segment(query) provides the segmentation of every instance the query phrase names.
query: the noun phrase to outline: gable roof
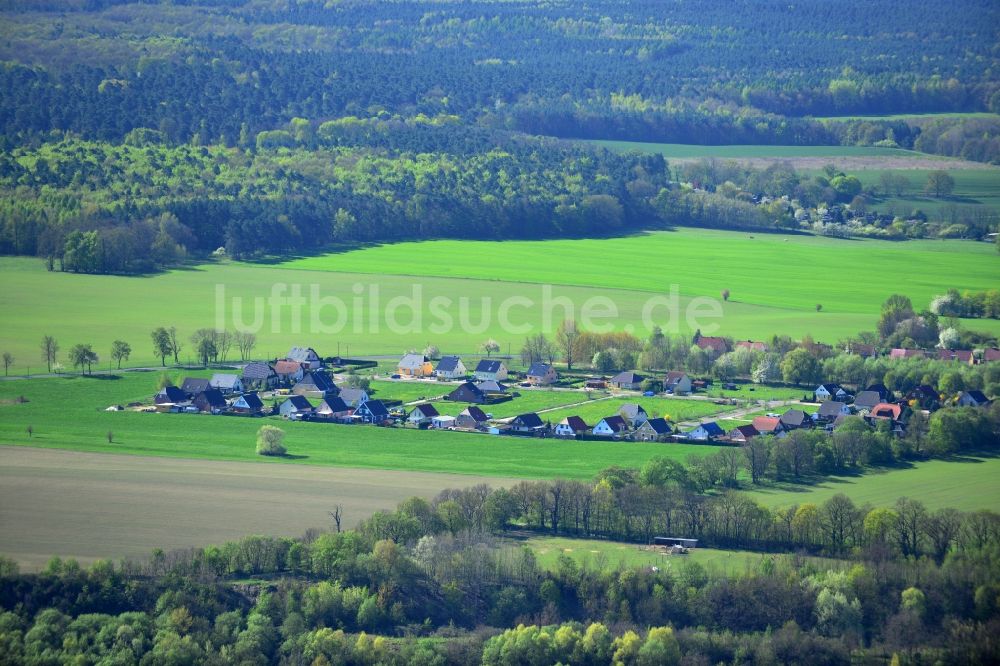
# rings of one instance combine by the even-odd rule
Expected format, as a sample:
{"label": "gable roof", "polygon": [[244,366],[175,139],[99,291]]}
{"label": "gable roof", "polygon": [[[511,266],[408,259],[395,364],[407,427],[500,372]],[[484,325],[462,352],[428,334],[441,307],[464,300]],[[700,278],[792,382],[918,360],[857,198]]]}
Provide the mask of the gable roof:
{"label": "gable roof", "polygon": [[311,347],[292,347],[287,356],[286,357],[288,360],[300,363],[309,363],[313,361],[320,360],[318,353]]}
{"label": "gable roof", "polygon": [[474,398],[478,400],[485,399],[485,392],[477,385],[470,382],[464,382],[453,390],[449,395],[449,399],[456,400],[462,398],[464,393],[471,393]]}
{"label": "gable roof", "polygon": [[588,430],[590,428],[581,417],[574,415],[564,418],[561,423],[566,425],[575,432],[584,431]]}
{"label": "gable roof", "polygon": [[440,415],[438,411],[432,404],[428,403],[422,403],[415,406],[411,412],[412,413],[418,410],[424,417],[431,418],[435,417]]}
{"label": "gable roof", "polygon": [[779,417],[770,417],[765,416],[761,417],[755,417],[752,422],[752,426],[760,433],[770,433],[781,429],[782,424]]}
{"label": "gable roof", "polygon": [[649,414],[642,406],[636,403],[627,403],[620,406],[618,413],[620,415],[631,420],[636,418],[640,414]]}
{"label": "gable roof", "polygon": [[696,340],[695,344],[702,349],[708,350],[709,349],[724,353],[729,351],[729,346],[725,338],[716,336],[701,336]]}
{"label": "gable roof", "polygon": [[460,357],[452,355],[448,356],[443,356],[439,361],[436,368],[437,372],[456,372],[461,361]]}
{"label": "gable roof", "polygon": [[277,375],[292,375],[298,373],[302,368],[302,364],[296,361],[282,360],[277,360],[274,365],[274,370]]}
{"label": "gable roof", "polygon": [[258,394],[254,392],[249,393],[246,393],[239,397],[235,402],[244,402],[250,409],[263,410],[264,405]]}
{"label": "gable roof", "polygon": [[724,434],[724,430],[716,422],[712,421],[699,424],[695,429],[701,428],[705,430],[710,436],[720,436]]}
{"label": "gable roof", "polygon": [[233,388],[240,380],[237,374],[215,373],[212,377],[209,383],[211,387],[228,389],[229,388]]}
{"label": "gable roof", "polygon": [[368,399],[359,405],[357,411],[362,412],[366,412],[374,418],[381,417],[388,417],[389,413],[387,408],[381,400],[373,399]]}
{"label": "gable roof", "polygon": [[646,376],[630,371],[623,371],[610,379],[611,383],[626,384],[636,384],[640,383],[646,379]]}
{"label": "gable roof", "polygon": [[968,364],[973,358],[973,350],[962,350],[940,349],[938,351],[938,359],[948,361],[960,361]]}
{"label": "gable roof", "polygon": [[990,402],[983,392],[979,390],[969,390],[961,392],[960,397],[966,397],[977,404],[982,405],[986,404]]}
{"label": "gable roof", "polygon": [[618,415],[604,417],[601,421],[605,423],[612,431],[619,432],[626,431],[628,428],[628,424],[622,416]]}
{"label": "gable roof", "polygon": [[749,439],[760,434],[760,432],[752,425],[744,425],[733,428],[730,432],[730,436],[735,436],[734,433],[739,433],[744,439]]}
{"label": "gable roof", "polygon": [[247,379],[254,380],[266,379],[275,375],[274,369],[269,364],[259,361],[255,361],[247,364],[243,369],[242,376]]}
{"label": "gable roof", "polygon": [[429,362],[429,359],[425,356],[421,354],[405,354],[398,364],[398,367],[403,368],[409,368],[418,369],[423,367],[425,363]]}
{"label": "gable roof", "polygon": [[876,383],[871,385],[866,388],[866,391],[872,391],[877,392],[884,400],[892,395],[892,393],[885,385],[880,383]]}
{"label": "gable roof", "polygon": [[671,386],[675,385],[681,381],[687,376],[685,372],[681,371],[670,371],[665,374],[664,385],[667,386]]}
{"label": "gable roof", "polygon": [[533,376],[542,377],[546,376],[549,372],[554,370],[550,364],[539,362],[534,362],[530,367],[526,374],[530,377]]}
{"label": "gable roof", "polygon": [[755,351],[767,352],[769,348],[767,344],[759,341],[746,340],[742,340],[735,343],[735,348],[744,348]]}
{"label": "gable roof", "polygon": [[342,399],[347,403],[352,403],[357,402],[366,398],[367,393],[364,389],[348,387],[342,389],[339,394]]}
{"label": "gable roof", "polygon": [[164,402],[175,403],[186,402],[188,398],[187,394],[181,389],[175,386],[166,386],[158,392],[155,399],[157,403]]}
{"label": "gable roof", "polygon": [[285,403],[291,403],[297,410],[311,409],[313,408],[312,404],[304,396],[298,395],[290,395],[285,401]]}
{"label": "gable roof", "polygon": [[335,397],[328,397],[321,402],[317,410],[321,412],[326,411],[333,413],[337,413],[350,411],[350,408],[341,397],[337,396]]}
{"label": "gable roof", "polygon": [[655,431],[658,435],[664,435],[672,433],[672,428],[665,418],[657,417],[646,421],[640,428],[650,428]]}
{"label": "gable roof", "polygon": [[846,403],[838,401],[828,401],[821,404],[817,413],[820,417],[835,417],[843,412],[843,409]]}
{"label": "gable roof", "polygon": [[1000,349],[992,348],[987,348],[983,350],[983,361],[995,361],[1000,360]]}
{"label": "gable roof", "polygon": [[331,391],[337,388],[329,374],[321,370],[313,370],[305,373],[302,378],[297,382],[296,387],[303,386],[315,386],[317,391]]}
{"label": "gable roof", "polygon": [[210,388],[210,380],[203,378],[184,378],[180,389],[188,395],[196,395]]}
{"label": "gable roof", "polygon": [[222,393],[217,389],[213,388],[209,388],[198,394],[195,398],[195,402],[202,402],[213,407],[225,407],[227,404],[226,400]]}
{"label": "gable roof", "polygon": [[866,390],[858,393],[854,401],[854,406],[862,408],[869,408],[885,400],[885,396],[880,395],[877,391],[870,390]]}
{"label": "gable roof", "polygon": [[481,373],[495,373],[499,371],[503,365],[502,361],[490,359],[483,359],[479,361],[474,372]]}
{"label": "gable roof", "polygon": [[898,421],[902,413],[902,408],[900,405],[893,403],[879,403],[873,407],[870,413],[871,416],[881,418],[890,418]]}
{"label": "gable roof", "polygon": [[919,349],[913,349],[895,348],[890,351],[890,358],[901,358],[924,357],[924,352]]}
{"label": "gable roof", "polygon": [[842,390],[839,384],[833,383],[829,383],[825,384],[822,384],[818,386],[815,392],[818,392],[821,388],[831,395],[835,395],[838,391]]}
{"label": "gable roof", "polygon": [[542,419],[535,413],[526,413],[517,416],[512,420],[512,424],[516,424],[523,427],[536,428],[544,425]]}
{"label": "gable roof", "polygon": [[488,419],[485,412],[476,406],[470,406],[463,410],[460,414],[471,418],[478,423],[486,422]]}
{"label": "gable roof", "polygon": [[809,422],[810,418],[804,411],[796,409],[789,409],[779,417],[780,422],[785,426],[798,427]]}
{"label": "gable roof", "polygon": [[484,380],[475,384],[475,386],[480,392],[489,393],[491,392],[496,393],[505,393],[507,390],[507,386],[494,380]]}

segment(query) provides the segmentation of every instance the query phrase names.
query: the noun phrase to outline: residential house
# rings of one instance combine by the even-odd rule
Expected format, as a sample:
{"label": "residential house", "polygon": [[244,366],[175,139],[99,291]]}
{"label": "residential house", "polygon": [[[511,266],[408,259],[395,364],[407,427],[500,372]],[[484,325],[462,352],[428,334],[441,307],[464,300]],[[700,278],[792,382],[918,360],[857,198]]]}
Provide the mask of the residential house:
{"label": "residential house", "polygon": [[959,406],[963,406],[980,407],[989,405],[991,401],[987,398],[983,392],[978,390],[970,390],[961,392],[956,403]]}
{"label": "residential house", "polygon": [[186,403],[189,399],[187,394],[180,388],[173,386],[166,386],[159,391],[154,397],[154,404],[177,404]]}
{"label": "residential house", "polygon": [[216,373],[212,377],[209,383],[211,388],[215,388],[227,395],[244,392],[243,384],[239,376],[235,374]]}
{"label": "residential house", "polygon": [[828,383],[819,385],[814,391],[815,398],[818,402],[822,402],[830,400],[845,401],[850,394],[837,384]]}
{"label": "residential house", "polygon": [[821,404],[814,418],[815,420],[825,422],[831,422],[839,415],[851,415],[851,408],[844,402],[830,400]]}
{"label": "residential house", "polygon": [[476,387],[482,392],[488,396],[498,396],[507,394],[507,386],[496,381],[492,380],[485,380],[476,383]]}
{"label": "residential house", "polygon": [[286,360],[292,361],[300,364],[304,366],[306,370],[315,370],[320,369],[323,365],[322,360],[314,349],[310,347],[292,347],[286,357]]}
{"label": "residential house", "polygon": [[340,391],[329,374],[323,370],[312,370],[306,372],[300,380],[293,386],[292,391],[294,394],[301,395],[319,394],[323,395],[332,394],[336,394]]}
{"label": "residential house", "polygon": [[911,349],[895,348],[890,351],[890,359],[917,358],[923,358],[925,355],[922,349]]}
{"label": "residential house", "polygon": [[195,396],[192,403],[199,411],[209,413],[219,413],[225,411],[228,407],[226,400],[222,393],[218,389],[208,388]]}
{"label": "residential house", "polygon": [[766,352],[770,350],[768,346],[765,342],[747,340],[743,341],[742,340],[735,343],[736,349],[743,348],[757,352]]}
{"label": "residential house", "polygon": [[903,414],[903,407],[895,403],[880,403],[871,409],[869,416],[874,419],[890,419],[894,421],[900,420]]}
{"label": "residential house", "polygon": [[642,441],[646,442],[657,441],[665,441],[672,434],[673,430],[666,418],[659,417],[657,418],[649,419],[645,421],[635,429],[631,436],[634,441]]}
{"label": "residential house", "polygon": [[731,442],[743,444],[747,443],[752,438],[760,434],[755,427],[752,425],[746,425],[738,426],[729,431],[728,437]]}
{"label": "residential house", "polygon": [[352,413],[352,408],[339,396],[328,396],[319,404],[314,413],[317,417],[328,419],[340,419],[345,418]]}
{"label": "residential house", "polygon": [[852,342],[847,345],[845,349],[846,353],[859,355],[863,358],[867,358],[875,356],[877,351],[874,345]]}
{"label": "residential house", "polygon": [[247,364],[243,369],[241,379],[243,385],[245,390],[269,390],[278,385],[279,379],[273,368],[268,363],[256,361]]}
{"label": "residential house", "polygon": [[755,417],[752,422],[753,427],[762,435],[773,435],[777,437],[783,437],[787,434],[785,427],[781,421],[780,417],[773,417],[763,416],[761,417]]}
{"label": "residential house", "polygon": [[286,360],[279,360],[274,363],[274,371],[278,377],[279,383],[285,385],[293,385],[302,379],[305,373],[305,366],[299,362]]}
{"label": "residential house", "polygon": [[709,441],[724,436],[725,432],[718,424],[713,421],[700,424],[699,426],[692,430],[685,433],[687,439],[702,441]]}
{"label": "residential house", "polygon": [[877,392],[883,401],[889,401],[893,397],[893,393],[883,384],[877,383],[869,386],[864,390]]}
{"label": "residential house", "polygon": [[456,356],[443,356],[439,361],[434,373],[438,378],[452,380],[462,378],[469,374],[460,357]]}
{"label": "residential house", "polygon": [[499,382],[507,379],[508,375],[508,370],[505,364],[501,360],[483,359],[479,361],[474,373],[476,380],[481,381],[486,381],[490,380]]}
{"label": "residential house", "polygon": [[629,432],[629,426],[626,420],[620,415],[616,415],[603,418],[593,429],[592,433],[596,436],[622,438]]}
{"label": "residential house", "polygon": [[397,366],[397,373],[405,377],[427,377],[432,375],[434,371],[433,365],[428,357],[421,354],[405,354]]}
{"label": "residential house", "polygon": [[938,360],[947,361],[956,361],[970,365],[974,363],[974,356],[972,350],[961,350],[937,349]]}
{"label": "residential house", "polygon": [[928,385],[919,385],[905,395],[906,402],[914,403],[923,409],[934,409],[938,407],[940,402],[939,395],[936,389]]}
{"label": "residential house", "polygon": [[538,434],[542,434],[545,429],[545,425],[541,418],[535,413],[527,413],[516,416],[510,423],[511,429],[515,432],[519,433]]}
{"label": "residential house", "polygon": [[630,371],[625,371],[616,375],[609,380],[612,387],[623,390],[640,390],[642,382],[647,378],[643,375]]}
{"label": "residential house", "polygon": [[245,393],[240,396],[230,405],[233,412],[238,414],[257,415],[262,414],[264,410],[264,405],[258,394],[254,392]]}
{"label": "residential house", "polygon": [[465,382],[456,388],[445,397],[449,401],[479,404],[484,404],[487,400],[487,394],[477,386],[469,382]]}
{"label": "residential house", "polygon": [[456,418],[455,427],[464,429],[473,430],[479,429],[487,423],[488,419],[485,412],[476,406],[470,405],[459,414]]}
{"label": "residential house", "polygon": [[590,390],[602,390],[607,388],[607,380],[601,376],[600,378],[592,377],[585,380],[584,388]]}
{"label": "residential house", "polygon": [[361,404],[369,399],[369,394],[364,389],[347,387],[342,389],[341,390],[338,395],[350,408],[355,409]]}
{"label": "residential house", "polygon": [[184,378],[184,379],[180,388],[190,399],[201,393],[211,388],[209,379],[203,378]]}
{"label": "residential house", "polygon": [[535,385],[548,385],[558,381],[558,374],[552,365],[540,362],[536,362],[531,365],[526,375],[528,382]]}
{"label": "residential house", "polygon": [[421,403],[413,408],[407,417],[407,422],[413,425],[428,425],[433,418],[440,415],[436,408],[431,403]]}
{"label": "residential house", "polygon": [[716,356],[721,355],[730,351],[729,343],[725,338],[721,337],[701,336],[700,334],[695,338],[694,343],[700,348],[711,353]]}
{"label": "residential house", "polygon": [[279,413],[282,417],[287,418],[299,417],[313,413],[314,409],[312,405],[306,397],[301,395],[291,395],[279,405]]}
{"label": "residential house", "polygon": [[556,437],[573,438],[577,436],[587,434],[590,430],[590,428],[581,417],[573,415],[565,418],[556,426],[555,431]]}
{"label": "residential house", "polygon": [[788,409],[779,419],[781,424],[786,431],[802,428],[812,428],[814,424],[810,415],[799,409]]}
{"label": "residential house", "polygon": [[1000,361],[1000,349],[992,348],[987,348],[983,350],[982,359],[983,362],[989,362]]}
{"label": "residential house", "polygon": [[448,415],[437,415],[431,421],[431,427],[435,429],[451,429],[456,427],[457,419],[456,417]]}
{"label": "residential house", "polygon": [[360,417],[364,423],[378,424],[382,423],[390,419],[389,411],[381,400],[366,399],[354,410],[354,416]]}
{"label": "residential house", "polygon": [[871,408],[880,403],[884,402],[887,399],[876,391],[870,390],[866,390],[858,393],[853,403],[854,409],[860,412],[870,412]]}
{"label": "residential house", "polygon": [[671,371],[666,373],[663,383],[664,391],[677,395],[685,395],[690,393],[692,389],[692,382],[689,376],[685,373],[681,371]]}
{"label": "residential house", "polygon": [[625,403],[618,409],[618,414],[623,417],[631,428],[635,428],[648,419],[648,413],[641,405],[633,403]]}

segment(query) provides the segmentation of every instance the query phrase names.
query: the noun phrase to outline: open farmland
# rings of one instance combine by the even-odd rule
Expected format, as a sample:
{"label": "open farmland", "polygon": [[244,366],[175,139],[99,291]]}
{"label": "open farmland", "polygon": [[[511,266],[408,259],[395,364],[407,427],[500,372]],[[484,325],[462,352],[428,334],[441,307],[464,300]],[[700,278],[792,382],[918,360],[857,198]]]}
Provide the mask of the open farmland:
{"label": "open farmland", "polygon": [[255,534],[298,537],[311,528],[327,528],[333,524],[328,513],[338,504],[343,507],[344,527],[348,529],[378,510],[392,510],[401,501],[412,496],[431,498],[445,488],[482,482],[495,486],[513,483],[511,479],[301,466],[263,466],[239,462],[200,461],[86,453],[0,446],[0,552],[29,568],[40,568],[53,554],[76,558],[85,564],[96,559],[147,556],[153,548],[198,547]]}
{"label": "open farmland", "polygon": [[[545,317],[545,300],[568,298],[577,310],[593,297],[611,298],[618,315],[594,322],[646,335],[642,310],[652,296],[668,294],[672,284],[679,290],[680,317],[668,315],[664,307],[653,311],[654,321],[669,332],[694,333],[683,313],[694,297],[717,297],[722,289],[732,290],[721,319],[703,318],[700,324],[707,335],[717,323],[719,334],[758,339],[777,333],[800,337],[808,333],[827,342],[874,327],[882,301],[892,292],[905,292],[919,309],[948,287],[976,291],[995,287],[1000,273],[995,246],[968,241],[910,241],[906,243],[685,229],[611,239],[493,242],[434,241],[388,245],[299,259],[269,266],[237,263],[207,264],[145,277],[78,275],[46,271],[42,260],[2,258],[0,264],[5,284],[0,303],[6,317],[0,345],[16,357],[11,373],[39,372],[38,340],[45,334],[56,336],[65,350],[79,342],[92,343],[105,360],[113,339],[132,343],[131,365],[156,365],[148,334],[155,325],[176,326],[185,340],[195,329],[223,324],[232,326],[235,299],[240,299],[243,323],[255,321],[251,307],[258,298],[261,327],[257,357],[283,356],[290,346],[308,344],[327,354],[395,354],[433,342],[446,352],[472,353],[488,336],[499,340],[504,351],[520,349],[526,332],[557,326],[565,311],[556,304]],[[276,288],[288,293],[296,285],[306,297],[315,284],[321,295],[341,298],[350,307],[360,284],[365,312],[379,312],[394,299],[412,299],[413,309],[402,308],[397,328],[356,317],[340,319],[329,309],[303,307],[297,318],[287,306],[274,314],[266,301]],[[498,322],[498,306],[513,294],[530,298],[536,307],[512,309],[511,321],[521,327],[513,334]],[[438,328],[427,304],[435,297],[452,299],[451,325]],[[907,275],[907,279],[891,286],[863,278],[875,264],[883,275]],[[969,328],[1000,333],[997,320],[966,321]],[[630,257],[630,262],[595,262],[595,257]],[[193,356],[189,342],[181,354],[182,362]]]}

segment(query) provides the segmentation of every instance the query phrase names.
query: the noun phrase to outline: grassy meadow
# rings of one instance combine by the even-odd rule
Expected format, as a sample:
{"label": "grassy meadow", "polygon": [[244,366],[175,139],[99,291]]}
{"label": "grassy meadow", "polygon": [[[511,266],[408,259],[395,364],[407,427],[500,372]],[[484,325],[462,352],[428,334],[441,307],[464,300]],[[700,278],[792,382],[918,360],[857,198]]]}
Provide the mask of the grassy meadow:
{"label": "grassy meadow", "polygon": [[592,140],[587,142],[615,151],[637,151],[645,153],[663,154],[669,159],[695,159],[708,158],[731,159],[758,158],[801,158],[818,157],[837,158],[860,157],[918,157],[925,154],[898,148],[883,148],[867,146],[807,146],[785,145],[706,145],[659,143],[607,140]]}

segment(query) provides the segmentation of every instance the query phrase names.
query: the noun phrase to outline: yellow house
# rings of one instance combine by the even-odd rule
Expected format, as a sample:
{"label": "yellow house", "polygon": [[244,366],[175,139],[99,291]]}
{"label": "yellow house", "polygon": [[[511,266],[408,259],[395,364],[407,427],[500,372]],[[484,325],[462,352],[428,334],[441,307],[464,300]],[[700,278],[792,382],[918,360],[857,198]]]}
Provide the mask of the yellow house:
{"label": "yellow house", "polygon": [[403,376],[418,377],[427,377],[433,375],[433,365],[427,357],[419,354],[408,354],[403,357],[398,365],[397,370],[398,374]]}

